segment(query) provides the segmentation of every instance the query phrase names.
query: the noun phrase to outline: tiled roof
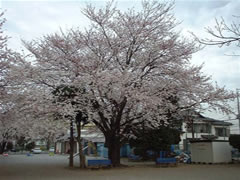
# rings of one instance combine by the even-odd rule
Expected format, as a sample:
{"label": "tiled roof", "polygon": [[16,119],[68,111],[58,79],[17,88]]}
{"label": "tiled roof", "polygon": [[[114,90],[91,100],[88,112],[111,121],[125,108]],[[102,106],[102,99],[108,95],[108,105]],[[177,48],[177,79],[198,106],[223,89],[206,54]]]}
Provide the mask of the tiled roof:
{"label": "tiled roof", "polygon": [[208,122],[214,125],[227,126],[231,126],[232,124],[232,123],[221,121],[223,120],[217,120],[212,118],[206,117],[201,114],[198,112],[191,110],[192,111],[187,112],[189,111],[184,111],[181,113],[183,117],[188,115],[189,112],[190,115],[188,116],[192,116],[195,122],[198,121],[203,121]]}

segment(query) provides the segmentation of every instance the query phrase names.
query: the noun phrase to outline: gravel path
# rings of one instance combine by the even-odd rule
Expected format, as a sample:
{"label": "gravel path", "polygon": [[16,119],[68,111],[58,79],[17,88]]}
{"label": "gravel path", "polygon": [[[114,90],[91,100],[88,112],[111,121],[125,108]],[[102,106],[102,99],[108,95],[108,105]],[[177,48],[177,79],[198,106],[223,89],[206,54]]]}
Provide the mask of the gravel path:
{"label": "gravel path", "polygon": [[222,165],[180,165],[176,167],[163,168],[157,167],[151,163],[142,164],[134,163],[130,163],[131,167],[117,168],[104,169],[96,170],[79,170],[77,167],[70,170],[67,166],[67,156],[63,156],[57,155],[53,156],[49,156],[45,154],[35,155],[29,157],[25,155],[11,155],[7,157],[0,156],[0,180],[61,180],[74,180],[72,179],[81,180],[240,180],[240,164]]}

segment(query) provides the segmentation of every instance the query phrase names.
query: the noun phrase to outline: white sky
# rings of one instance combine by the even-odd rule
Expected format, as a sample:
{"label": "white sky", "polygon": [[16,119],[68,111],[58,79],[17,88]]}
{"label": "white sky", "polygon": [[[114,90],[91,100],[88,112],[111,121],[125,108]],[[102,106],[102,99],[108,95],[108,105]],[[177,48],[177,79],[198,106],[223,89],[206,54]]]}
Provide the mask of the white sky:
{"label": "white sky", "polygon": [[[104,5],[104,0],[78,0],[72,1],[64,0],[40,0],[36,1],[32,0],[0,0],[0,7],[2,10],[6,10],[5,15],[7,21],[4,27],[5,33],[11,37],[9,41],[9,47],[18,50],[22,49],[21,39],[28,40],[39,38],[45,34],[53,33],[60,30],[75,27],[86,27],[88,23],[87,19],[81,14],[81,9],[85,6],[86,2],[90,2],[97,6]],[[232,16],[235,15],[240,15],[240,1],[236,0],[176,0],[174,12],[176,19],[182,22],[178,27],[186,37],[191,37],[189,31],[193,32],[200,37],[208,37],[204,29],[205,27],[209,26],[214,27],[215,18],[224,17],[229,23],[233,20],[238,20]],[[192,62],[195,64],[205,64],[203,69],[204,73],[212,76],[213,82],[217,81],[220,86],[224,86],[230,90],[236,90],[236,88],[240,88],[240,56],[228,56],[224,55],[233,53],[240,54],[239,49],[232,46],[225,48],[220,48],[211,46],[213,47],[207,47],[193,56]],[[137,8],[141,5],[141,0],[116,0],[119,8],[123,10],[134,6]]]}

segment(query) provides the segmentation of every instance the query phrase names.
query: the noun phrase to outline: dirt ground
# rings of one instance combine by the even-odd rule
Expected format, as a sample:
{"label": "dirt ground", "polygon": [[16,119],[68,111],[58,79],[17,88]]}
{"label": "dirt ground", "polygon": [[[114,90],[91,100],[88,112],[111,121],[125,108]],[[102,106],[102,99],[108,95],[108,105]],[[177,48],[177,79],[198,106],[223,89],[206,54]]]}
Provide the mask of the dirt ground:
{"label": "dirt ground", "polygon": [[124,163],[128,163],[129,167],[94,170],[80,170],[76,167],[72,169],[67,168],[68,162],[67,156],[56,155],[54,156],[49,156],[45,154],[41,154],[39,155],[34,155],[29,157],[25,155],[10,155],[7,157],[0,156],[0,180],[62,180],[132,180],[240,180],[240,164],[216,165],[190,165],[180,164],[176,167],[172,167],[166,168],[156,167],[152,162],[144,163],[129,163],[125,159]]}

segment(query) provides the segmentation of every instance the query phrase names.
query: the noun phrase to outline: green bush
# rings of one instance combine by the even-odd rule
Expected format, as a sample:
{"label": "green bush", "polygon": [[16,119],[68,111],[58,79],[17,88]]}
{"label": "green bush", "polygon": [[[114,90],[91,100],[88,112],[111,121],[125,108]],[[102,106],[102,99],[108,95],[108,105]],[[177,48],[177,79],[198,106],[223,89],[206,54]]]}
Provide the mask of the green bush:
{"label": "green bush", "polygon": [[36,143],[33,142],[29,143],[25,146],[26,150],[30,151],[35,148],[35,144]]}
{"label": "green bush", "polygon": [[139,131],[135,132],[135,138],[131,139],[130,140],[130,146],[135,149],[134,150],[135,155],[140,155],[144,159],[148,158],[147,151],[151,151],[154,153],[151,155],[155,156],[152,158],[156,158],[159,154],[160,151],[170,151],[171,145],[174,144],[178,144],[180,141],[180,134],[179,130],[173,128],[162,126],[162,127],[151,129],[137,130]]}
{"label": "green bush", "polygon": [[8,142],[6,147],[8,152],[10,150],[13,149],[13,143],[12,142]]}
{"label": "green bush", "polygon": [[232,146],[240,151],[240,135],[230,135],[229,140],[230,145]]}

